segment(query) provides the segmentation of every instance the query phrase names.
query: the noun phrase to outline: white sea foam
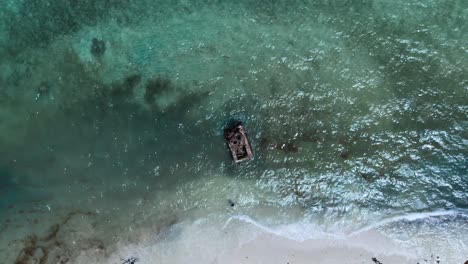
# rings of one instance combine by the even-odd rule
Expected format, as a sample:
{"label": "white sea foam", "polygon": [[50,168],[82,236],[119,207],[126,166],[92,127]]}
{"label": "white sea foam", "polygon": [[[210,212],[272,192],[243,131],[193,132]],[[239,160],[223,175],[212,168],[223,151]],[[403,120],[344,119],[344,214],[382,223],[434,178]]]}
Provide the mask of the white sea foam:
{"label": "white sea foam", "polygon": [[404,221],[410,221],[423,220],[429,218],[433,218],[441,216],[460,216],[468,218],[468,211],[460,209],[446,210],[441,209],[439,210],[435,210],[430,212],[410,213],[395,216],[381,220],[361,228],[353,232],[349,235],[355,235],[369,230],[378,228],[393,223]]}
{"label": "white sea foam", "polygon": [[[465,237],[468,231],[468,211],[463,209],[445,210],[441,209],[429,212],[408,213],[383,219],[350,232],[347,228],[330,230],[312,222],[304,220],[293,223],[277,225],[267,225],[246,215],[237,215],[229,217],[225,223],[222,229],[230,229],[236,222],[253,227],[261,233],[265,233],[295,241],[302,242],[310,240],[333,240],[337,243],[345,243],[345,241],[353,240],[355,244],[373,250],[389,253],[413,252],[408,254],[422,260],[431,256],[440,256],[446,261],[460,262],[464,259],[463,252],[468,252],[468,241]],[[396,245],[396,248],[380,247],[366,238],[367,234],[377,232],[389,243]],[[249,243],[253,238],[243,241]]]}
{"label": "white sea foam", "polygon": [[264,232],[272,234],[286,238],[292,240],[299,241],[303,241],[313,239],[320,239],[324,238],[331,239],[341,239],[345,237],[340,234],[335,234],[324,231],[320,226],[304,221],[293,223],[274,226],[268,226],[256,221],[249,216],[245,215],[237,215],[229,217],[222,229],[227,229],[233,221],[238,221],[255,227]]}

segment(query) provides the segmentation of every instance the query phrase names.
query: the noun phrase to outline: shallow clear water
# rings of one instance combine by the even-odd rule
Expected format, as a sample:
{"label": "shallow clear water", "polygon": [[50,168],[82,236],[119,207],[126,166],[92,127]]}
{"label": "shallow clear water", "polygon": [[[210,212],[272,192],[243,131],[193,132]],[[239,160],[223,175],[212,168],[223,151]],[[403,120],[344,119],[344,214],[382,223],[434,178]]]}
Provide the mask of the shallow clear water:
{"label": "shallow clear water", "polygon": [[[65,232],[71,215],[91,216],[93,234],[78,236],[80,241],[100,240],[105,248],[114,243],[138,240],[134,230],[152,225],[156,234],[175,223],[200,219],[213,215],[244,215],[267,227],[296,223],[310,224],[326,233],[350,233],[375,225],[392,238],[427,249],[419,254],[445,254],[445,258],[460,262],[467,247],[468,172],[468,1],[361,1],[357,2],[303,1],[181,1],[141,1],[133,3],[126,1],[83,1],[73,4],[57,1],[8,1],[0,10],[0,253],[10,262],[18,261],[25,236],[47,234],[50,226],[62,224],[62,246],[50,247],[51,255],[67,253],[71,262],[77,254]],[[239,165],[232,165],[222,134],[224,125],[231,119],[242,119],[246,125],[256,155],[254,161]],[[431,234],[453,244],[431,240]],[[236,203],[235,209],[229,208],[228,198]]]}

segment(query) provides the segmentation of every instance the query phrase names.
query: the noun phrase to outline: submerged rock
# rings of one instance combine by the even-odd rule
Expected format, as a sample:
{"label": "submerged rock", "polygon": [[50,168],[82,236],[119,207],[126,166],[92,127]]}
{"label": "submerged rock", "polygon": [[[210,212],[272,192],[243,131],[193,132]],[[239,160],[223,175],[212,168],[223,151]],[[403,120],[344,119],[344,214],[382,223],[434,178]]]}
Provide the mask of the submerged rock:
{"label": "submerged rock", "polygon": [[37,93],[42,96],[43,95],[47,95],[50,91],[50,86],[47,82],[43,81],[38,87],[37,89]]}
{"label": "submerged rock", "polygon": [[345,160],[349,159],[349,151],[345,150],[340,153],[340,157]]}
{"label": "submerged rock", "polygon": [[40,84],[36,89],[36,96],[35,100],[37,101],[38,100],[42,97],[47,97],[50,93],[51,88],[50,84],[44,81],[40,83]]}
{"label": "submerged rock", "polygon": [[96,39],[98,38],[93,38],[92,41],[90,49],[91,54],[96,57],[101,57],[105,54],[106,48],[106,44],[104,40]]}

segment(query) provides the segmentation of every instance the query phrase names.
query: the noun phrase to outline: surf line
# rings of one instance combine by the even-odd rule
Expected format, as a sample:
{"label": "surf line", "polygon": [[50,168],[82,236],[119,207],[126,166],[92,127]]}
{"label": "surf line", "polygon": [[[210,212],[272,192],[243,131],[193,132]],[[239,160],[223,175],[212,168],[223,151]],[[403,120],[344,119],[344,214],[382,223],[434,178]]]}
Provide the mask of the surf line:
{"label": "surf line", "polygon": [[437,209],[430,212],[410,213],[402,215],[390,217],[377,222],[359,229],[350,233],[349,236],[359,235],[357,234],[364,232],[393,223],[405,220],[412,222],[433,217],[446,216],[460,216],[468,218],[468,210],[464,209],[453,209],[451,210]]}

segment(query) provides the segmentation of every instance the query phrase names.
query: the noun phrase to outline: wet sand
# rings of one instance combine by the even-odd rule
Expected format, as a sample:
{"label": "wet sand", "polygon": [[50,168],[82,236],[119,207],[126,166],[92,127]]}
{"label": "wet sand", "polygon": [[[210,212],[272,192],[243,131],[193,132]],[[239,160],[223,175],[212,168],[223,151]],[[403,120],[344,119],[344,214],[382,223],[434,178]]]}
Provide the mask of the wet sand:
{"label": "wet sand", "polygon": [[215,263],[285,263],[285,264],[302,263],[332,264],[341,263],[402,263],[417,263],[416,259],[412,258],[410,254],[376,232],[372,231],[361,235],[340,240],[324,239],[309,240],[301,242],[266,234],[260,236],[254,240],[241,246],[241,247],[219,257]]}

